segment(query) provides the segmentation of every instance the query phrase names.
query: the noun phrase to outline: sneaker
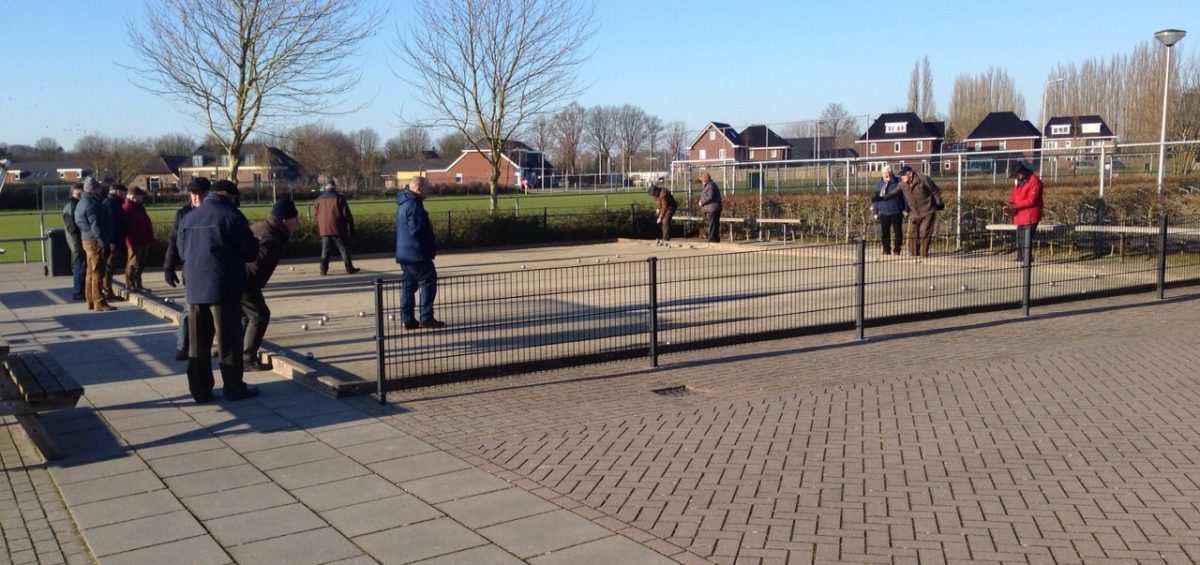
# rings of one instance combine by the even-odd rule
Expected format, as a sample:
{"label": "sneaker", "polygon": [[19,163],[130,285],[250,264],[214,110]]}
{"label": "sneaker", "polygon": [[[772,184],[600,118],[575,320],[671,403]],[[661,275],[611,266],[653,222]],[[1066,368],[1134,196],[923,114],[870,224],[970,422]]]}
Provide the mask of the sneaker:
{"label": "sneaker", "polygon": [[236,401],[255,397],[260,394],[259,388],[243,385],[242,387],[231,390],[223,389],[222,393],[225,399],[229,401]]}
{"label": "sneaker", "polygon": [[430,319],[419,323],[419,327],[425,329],[435,329],[442,328],[446,326],[445,322],[434,319]]}
{"label": "sneaker", "polygon": [[101,312],[108,312],[117,310],[117,308],[103,303],[95,306],[95,310]]}
{"label": "sneaker", "polygon": [[347,270],[347,274],[353,275],[361,271],[361,269],[356,267],[351,267],[351,268]]}
{"label": "sneaker", "polygon": [[246,371],[267,371],[271,369],[271,365],[263,362],[257,358],[251,359],[243,359],[243,369]]}
{"label": "sneaker", "polygon": [[188,360],[189,356],[187,350],[177,350],[174,355],[174,359],[177,361],[184,361]]}

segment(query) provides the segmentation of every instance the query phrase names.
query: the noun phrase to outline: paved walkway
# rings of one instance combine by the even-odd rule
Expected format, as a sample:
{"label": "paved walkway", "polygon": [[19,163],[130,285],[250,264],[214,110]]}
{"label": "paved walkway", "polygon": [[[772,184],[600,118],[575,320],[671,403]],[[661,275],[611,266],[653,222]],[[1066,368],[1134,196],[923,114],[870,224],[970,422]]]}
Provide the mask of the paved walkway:
{"label": "paved walkway", "polygon": [[[667,356],[657,371],[638,361],[407,391],[384,409],[369,399],[333,400],[266,372],[249,376],[265,393],[255,400],[197,406],[188,401],[181,364],[172,361],[172,327],[136,310],[93,315],[63,301],[62,283],[9,269],[0,285],[0,330],[16,349],[45,348],[88,388],[79,409],[48,415],[47,425],[70,457],[51,465],[14,467],[3,449],[6,481],[15,486],[23,473],[46,472],[61,493],[61,503],[31,478],[56,541],[57,554],[67,561],[80,558],[56,504],[64,504],[96,559],[102,563],[562,563],[1059,562],[1194,562],[1200,559],[1200,395],[1195,331],[1200,301],[1192,297],[1152,303],[1150,295],[1071,305],[1023,321],[1010,312],[873,331],[867,343],[847,343],[848,335],[819,336]],[[27,532],[39,532],[35,506],[25,487],[13,487]],[[0,514],[11,557],[14,553],[10,513]],[[662,397],[651,390],[686,384],[687,394]]]}

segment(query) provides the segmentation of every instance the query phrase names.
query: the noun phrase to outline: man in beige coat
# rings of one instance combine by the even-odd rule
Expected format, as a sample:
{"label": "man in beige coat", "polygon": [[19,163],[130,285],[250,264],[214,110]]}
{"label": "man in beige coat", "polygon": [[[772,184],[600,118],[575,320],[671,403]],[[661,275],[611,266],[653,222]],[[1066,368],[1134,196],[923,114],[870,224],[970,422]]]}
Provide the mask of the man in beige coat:
{"label": "man in beige coat", "polygon": [[944,207],[939,188],[929,176],[916,173],[910,166],[904,165],[900,170],[900,186],[903,197],[909,209],[909,230],[907,239],[909,255],[928,257],[931,238],[936,226],[936,213]]}

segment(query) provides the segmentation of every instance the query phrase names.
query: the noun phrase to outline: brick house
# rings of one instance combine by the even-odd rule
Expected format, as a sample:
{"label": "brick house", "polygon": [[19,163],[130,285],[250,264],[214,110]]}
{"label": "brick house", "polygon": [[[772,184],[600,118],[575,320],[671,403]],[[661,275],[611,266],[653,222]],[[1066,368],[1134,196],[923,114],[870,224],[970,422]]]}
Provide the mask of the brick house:
{"label": "brick house", "polygon": [[43,184],[52,184],[59,182],[72,184],[80,181],[86,176],[91,174],[91,169],[77,162],[67,161],[30,161],[10,163],[5,174],[5,182],[14,184],[25,182],[33,182]]}
{"label": "brick house", "polygon": [[1042,146],[1045,150],[1045,159],[1057,167],[1073,167],[1080,161],[1094,162],[1099,159],[1102,147],[1110,156],[1115,148],[1117,137],[1100,116],[1095,115],[1087,116],[1058,116],[1050,118],[1043,131]]}
{"label": "brick house", "polygon": [[[547,176],[554,175],[554,167],[549,161],[544,159],[543,154],[522,142],[509,140],[503,143],[500,167],[500,175],[496,185],[503,187],[517,187],[523,179],[531,186],[538,186],[543,174]],[[488,183],[490,179],[491,167],[487,157],[488,150],[480,150],[472,148],[463,150],[459,156],[443,168],[439,169],[427,168],[424,174],[432,184],[455,184]]]}
{"label": "brick house", "polygon": [[169,155],[156,155],[150,158],[130,183],[130,187],[140,187],[150,194],[158,195],[171,192],[181,192],[184,188],[184,184],[180,175],[180,167],[189,160],[187,156]]}
{"label": "brick house", "polygon": [[[241,186],[261,186],[270,183],[272,179],[287,181],[294,181],[300,179],[300,166],[293,158],[278,148],[261,143],[247,143],[242,146],[241,160],[236,181]],[[218,146],[202,145],[193,152],[178,169],[178,175],[183,183],[197,176],[204,176],[213,179],[227,178],[230,166],[229,161],[224,149]]]}
{"label": "brick house", "polygon": [[785,138],[790,147],[790,159],[840,159],[855,158],[859,156],[855,149],[837,147],[836,136],[821,136],[817,137]]}
{"label": "brick house", "polygon": [[780,136],[766,125],[752,125],[746,127],[738,137],[742,150],[734,152],[739,161],[768,161],[785,160],[791,158],[791,146],[788,141]]}
{"label": "brick house", "polygon": [[[1041,148],[1041,133],[1029,120],[1023,120],[1012,111],[990,112],[955,148],[946,147],[946,154],[963,152],[964,169],[968,171],[992,171],[997,161],[1002,162],[1001,170],[1007,172],[1008,166],[1014,158],[1029,161],[1035,160],[1038,155],[1037,149]],[[954,170],[959,159],[946,157],[943,161],[943,169]],[[996,154],[974,157],[969,156],[974,152],[1009,152],[1004,154]]]}
{"label": "brick house", "polygon": [[882,114],[877,118],[864,135],[855,142],[858,153],[868,159],[868,170],[877,171],[887,164],[907,164],[926,174],[938,167],[945,135],[945,122],[924,122],[913,112]]}
{"label": "brick house", "polygon": [[746,160],[748,156],[747,148],[742,145],[741,137],[736,130],[728,124],[720,122],[710,122],[689,145],[688,156],[688,161],[710,161],[715,163]]}
{"label": "brick house", "polygon": [[406,186],[413,177],[420,176],[426,176],[426,172],[430,170],[446,170],[454,160],[441,158],[437,152],[432,150],[425,150],[420,157],[415,158],[391,160],[384,164],[380,172],[385,189],[400,189]]}

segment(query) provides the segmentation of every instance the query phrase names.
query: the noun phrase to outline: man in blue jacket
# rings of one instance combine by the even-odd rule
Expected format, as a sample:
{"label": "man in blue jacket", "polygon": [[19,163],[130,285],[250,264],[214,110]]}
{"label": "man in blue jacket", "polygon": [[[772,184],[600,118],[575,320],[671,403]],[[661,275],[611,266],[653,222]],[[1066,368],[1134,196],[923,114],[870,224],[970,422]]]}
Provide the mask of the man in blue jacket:
{"label": "man in blue jacket", "polygon": [[720,191],[708,172],[703,172],[699,179],[703,186],[699,200],[699,206],[707,220],[708,226],[708,233],[707,240],[717,244],[720,240],[720,220],[723,207]]}
{"label": "man in blue jacket", "polygon": [[72,258],[73,292],[72,300],[79,301],[84,300],[84,285],[86,269],[86,261],[80,231],[75,221],[75,212],[82,197],[83,189],[83,183],[77,183],[71,190],[70,197],[62,212],[63,223],[69,250]]}
{"label": "man in blue jacket", "polygon": [[245,217],[234,205],[238,195],[236,185],[226,179],[213,184],[212,190],[200,207],[189,213],[181,220],[177,237],[177,248],[183,260],[186,299],[189,307],[189,349],[188,378],[191,395],[198,404],[211,400],[214,383],[209,351],[216,335],[224,398],[232,401],[257,396],[259,391],[246,385],[243,380],[242,343],[243,337],[241,300],[246,278],[246,264],[257,259],[259,242],[254,236]]}
{"label": "man in blue jacket", "polygon": [[103,287],[106,299],[112,301],[125,300],[113,293],[112,282],[115,273],[124,271],[127,259],[126,242],[126,222],[123,207],[127,193],[127,187],[117,182],[109,182],[108,196],[104,199],[103,204],[107,212],[111,239],[105,267]]}
{"label": "man in blue jacket", "polygon": [[890,165],[883,168],[881,179],[877,182],[872,200],[872,210],[880,225],[883,250],[884,255],[900,255],[903,238],[903,223],[906,207],[902,192],[899,185],[899,179],[894,175]]}
{"label": "man in blue jacket", "polygon": [[[181,282],[174,271],[182,266],[183,260],[177,247],[179,225],[183,218],[190,212],[199,207],[211,190],[211,183],[207,177],[193,177],[188,186],[189,200],[180,208],[176,212],[171,230],[169,234],[164,262],[164,280],[172,289]],[[189,341],[188,332],[189,308],[186,300],[181,304],[182,313],[177,334],[175,360],[180,361],[185,361],[189,359]]]}
{"label": "man in blue jacket", "polygon": [[[396,233],[396,261],[402,268],[401,320],[406,331],[421,328],[434,329],[444,327],[445,323],[434,318],[433,305],[437,291],[437,273],[433,261],[437,252],[433,229],[423,203],[429,183],[425,177],[415,177],[410,181],[408,190],[397,192]],[[419,321],[414,315],[414,296],[419,286],[420,292]]]}
{"label": "man in blue jacket", "polygon": [[104,187],[88,176],[83,182],[83,194],[75,212],[75,222],[78,228],[86,257],[87,267],[84,286],[87,309],[105,312],[117,310],[106,302],[103,290],[103,281],[106,265],[106,257],[112,241],[106,210],[102,203],[104,196]]}

